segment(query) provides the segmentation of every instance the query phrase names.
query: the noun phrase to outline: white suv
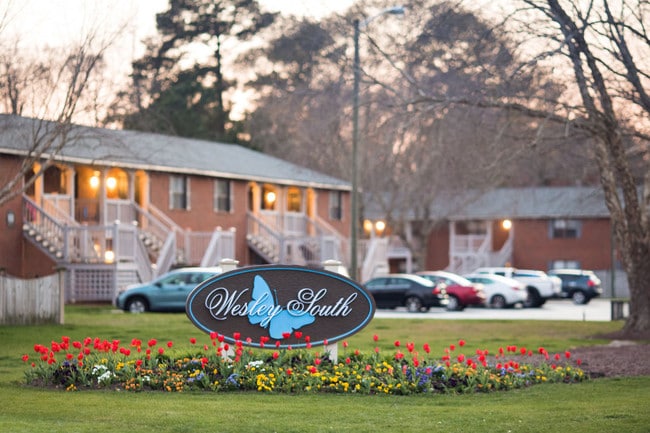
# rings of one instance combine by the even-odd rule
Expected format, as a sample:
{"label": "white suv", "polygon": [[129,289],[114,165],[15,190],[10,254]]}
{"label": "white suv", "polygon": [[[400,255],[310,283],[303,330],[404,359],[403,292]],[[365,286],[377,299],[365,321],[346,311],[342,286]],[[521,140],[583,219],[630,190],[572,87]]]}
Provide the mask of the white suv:
{"label": "white suv", "polygon": [[547,299],[560,296],[561,291],[561,281],[558,277],[550,276],[544,272],[536,270],[526,270],[509,267],[486,267],[476,269],[474,273],[492,274],[499,275],[515,279],[525,284],[528,294],[527,301],[523,304],[527,307],[540,307],[545,303]]}

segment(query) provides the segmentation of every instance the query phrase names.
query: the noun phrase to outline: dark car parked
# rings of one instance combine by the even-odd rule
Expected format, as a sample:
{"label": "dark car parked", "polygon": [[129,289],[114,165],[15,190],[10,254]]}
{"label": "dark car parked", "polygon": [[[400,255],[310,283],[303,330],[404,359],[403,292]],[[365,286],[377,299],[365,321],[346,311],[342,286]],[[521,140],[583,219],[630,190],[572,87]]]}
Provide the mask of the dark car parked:
{"label": "dark car parked", "polygon": [[423,271],[416,274],[430,280],[436,284],[444,284],[445,289],[449,300],[447,309],[451,311],[461,311],[468,306],[485,306],[486,302],[486,296],[481,285],[475,284],[460,275],[444,271]]}
{"label": "dark car parked", "polygon": [[371,279],[364,284],[375,300],[377,308],[395,308],[405,306],[409,312],[416,312],[427,311],[432,307],[445,307],[449,301],[443,287],[437,285],[431,281],[419,276],[407,274],[390,274],[384,276]]}
{"label": "dark car parked", "polygon": [[561,293],[560,296],[564,298],[571,298],[575,304],[586,304],[592,299],[602,295],[602,290],[601,281],[593,271],[577,269],[555,269],[548,272],[548,275],[553,275],[559,277],[562,281]]}

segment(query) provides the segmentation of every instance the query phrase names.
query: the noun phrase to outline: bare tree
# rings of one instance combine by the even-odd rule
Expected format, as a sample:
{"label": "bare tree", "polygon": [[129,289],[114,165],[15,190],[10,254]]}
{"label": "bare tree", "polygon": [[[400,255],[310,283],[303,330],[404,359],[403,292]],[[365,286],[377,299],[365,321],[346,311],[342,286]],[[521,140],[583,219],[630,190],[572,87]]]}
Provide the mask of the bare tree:
{"label": "bare tree", "polygon": [[490,109],[498,108],[516,111],[529,118],[530,123],[536,127],[536,136],[544,136],[549,128],[562,126],[568,143],[575,136],[588,140],[599,171],[599,178],[610,214],[617,245],[627,275],[630,288],[630,315],[624,331],[646,333],[650,331],[650,212],[650,153],[650,97],[646,91],[650,86],[650,36],[648,29],[650,5],[646,0],[621,1],[595,0],[580,2],[557,0],[520,0],[520,8],[511,13],[497,29],[520,37],[520,54],[528,53],[527,60],[512,72],[534,71],[550,67],[564,75],[564,90],[559,96],[541,87],[499,95],[485,92],[454,95],[436,94],[416,80],[411,80],[419,95],[412,102],[428,105],[463,105]]}
{"label": "bare tree", "polygon": [[553,118],[588,136],[593,149],[620,256],[627,274],[630,290],[630,314],[624,330],[633,333],[647,333],[650,329],[650,222],[650,172],[648,147],[650,143],[650,96],[647,92],[650,84],[650,39],[647,26],[650,21],[650,4],[643,0],[622,1],[596,0],[585,2],[573,2],[558,0],[523,0],[524,7],[515,13],[525,18],[527,32],[543,41],[548,50],[538,50],[537,61],[552,60],[562,67],[564,61],[571,73],[563,99],[555,101],[555,111],[543,113],[530,105],[531,98],[522,103],[537,117]]}
{"label": "bare tree", "polygon": [[[0,117],[0,132],[8,133],[15,126],[16,116],[26,115],[32,117],[31,130],[23,132],[14,138],[21,141],[23,157],[16,172],[5,172],[0,175],[0,205],[29,188],[33,183],[49,166],[65,146],[69,144],[73,135],[75,117],[86,109],[85,104],[90,84],[97,79],[96,73],[101,69],[103,56],[106,50],[112,43],[112,39],[101,39],[95,34],[90,33],[77,45],[65,49],[45,50],[36,58],[28,54],[18,41],[9,46],[0,46],[0,105],[5,115]],[[40,162],[38,171],[33,171],[36,162]]]}

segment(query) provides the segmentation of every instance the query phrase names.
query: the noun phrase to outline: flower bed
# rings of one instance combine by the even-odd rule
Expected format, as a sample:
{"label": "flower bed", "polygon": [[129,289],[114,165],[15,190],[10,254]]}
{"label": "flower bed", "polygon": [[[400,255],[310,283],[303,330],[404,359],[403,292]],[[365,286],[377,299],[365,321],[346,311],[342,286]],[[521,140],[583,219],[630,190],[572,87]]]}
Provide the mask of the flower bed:
{"label": "flower bed", "polygon": [[104,388],[137,392],[151,390],[178,392],[199,390],[219,392],[236,391],[251,391],[275,393],[314,393],[318,392],[403,395],[419,393],[468,393],[515,389],[548,382],[574,383],[587,379],[577,359],[572,367],[570,351],[550,355],[542,346],[534,350],[509,345],[492,354],[482,348],[466,355],[464,340],[446,347],[439,358],[433,357],[428,343],[418,347],[412,342],[394,342],[395,350],[384,354],[377,347],[371,354],[349,349],[344,340],[337,361],[331,361],[326,346],[311,347],[306,335],[307,349],[250,349],[234,334],[235,345],[229,346],[222,335],[212,333],[208,342],[201,344],[191,337],[189,346],[196,349],[179,355],[174,350],[172,341],[161,343],[153,339],[145,343],[135,338],[127,345],[119,341],[88,337],[81,341],[74,341],[64,336],[61,341],[34,345],[35,356],[24,355],[23,359],[29,366],[24,377],[28,385],[56,387],[69,391]]}

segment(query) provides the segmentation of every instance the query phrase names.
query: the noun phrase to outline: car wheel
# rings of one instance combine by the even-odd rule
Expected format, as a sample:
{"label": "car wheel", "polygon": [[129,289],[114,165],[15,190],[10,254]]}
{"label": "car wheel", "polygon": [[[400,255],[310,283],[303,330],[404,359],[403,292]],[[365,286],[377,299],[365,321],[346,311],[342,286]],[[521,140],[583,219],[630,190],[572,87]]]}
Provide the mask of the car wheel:
{"label": "car wheel", "polygon": [[573,292],[572,297],[573,302],[578,305],[582,305],[586,304],[589,300],[583,291],[579,290]]}
{"label": "car wheel", "polygon": [[501,309],[505,308],[507,305],[505,297],[497,294],[492,297],[490,301],[490,305],[492,308]]}
{"label": "car wheel", "polygon": [[463,305],[460,303],[459,299],[455,296],[449,296],[448,301],[448,305],[447,303],[446,309],[450,311],[460,311],[463,309]]}
{"label": "car wheel", "polygon": [[527,287],[527,297],[523,304],[525,308],[538,308],[542,306],[544,302],[538,292],[534,287]]}
{"label": "car wheel", "polygon": [[147,301],[143,298],[139,297],[135,297],[128,300],[126,306],[126,310],[132,313],[142,313],[148,311],[148,305]]}
{"label": "car wheel", "polygon": [[405,300],[405,305],[408,311],[411,312],[419,312],[421,311],[423,306],[422,302],[418,297],[413,296],[409,297]]}

